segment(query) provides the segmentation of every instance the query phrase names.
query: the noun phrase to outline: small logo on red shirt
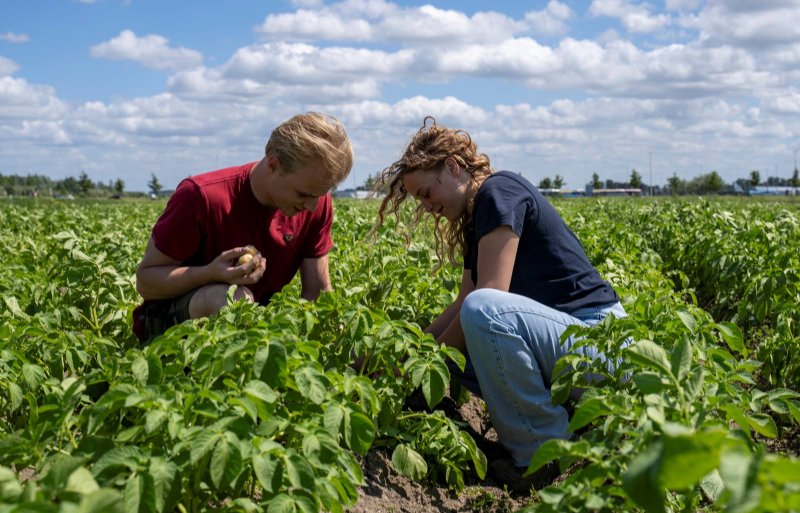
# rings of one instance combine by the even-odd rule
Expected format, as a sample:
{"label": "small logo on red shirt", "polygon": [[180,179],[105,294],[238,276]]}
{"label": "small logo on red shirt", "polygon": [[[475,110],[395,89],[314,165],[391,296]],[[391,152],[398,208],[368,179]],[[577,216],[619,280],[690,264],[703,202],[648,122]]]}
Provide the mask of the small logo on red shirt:
{"label": "small logo on red shirt", "polygon": [[284,241],[288,243],[289,242],[293,239],[294,235],[295,234],[284,234],[283,237]]}

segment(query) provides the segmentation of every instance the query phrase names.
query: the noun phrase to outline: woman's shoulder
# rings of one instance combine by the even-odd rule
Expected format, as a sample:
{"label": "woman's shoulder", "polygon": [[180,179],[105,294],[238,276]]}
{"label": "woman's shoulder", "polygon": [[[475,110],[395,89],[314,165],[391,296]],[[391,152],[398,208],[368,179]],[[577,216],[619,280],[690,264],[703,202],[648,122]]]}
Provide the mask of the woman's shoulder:
{"label": "woman's shoulder", "polygon": [[532,183],[519,173],[508,171],[497,171],[486,178],[480,188],[479,193],[491,193],[491,191],[504,191],[515,192],[525,194],[535,194],[536,190]]}

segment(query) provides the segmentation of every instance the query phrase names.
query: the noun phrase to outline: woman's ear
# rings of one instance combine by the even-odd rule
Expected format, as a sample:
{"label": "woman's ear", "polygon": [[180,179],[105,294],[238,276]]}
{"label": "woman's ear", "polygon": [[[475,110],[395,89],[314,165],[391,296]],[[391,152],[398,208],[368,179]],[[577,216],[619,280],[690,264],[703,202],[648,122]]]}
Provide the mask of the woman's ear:
{"label": "woman's ear", "polygon": [[455,177],[457,177],[460,175],[461,169],[457,161],[451,156],[445,159],[445,166],[450,174]]}

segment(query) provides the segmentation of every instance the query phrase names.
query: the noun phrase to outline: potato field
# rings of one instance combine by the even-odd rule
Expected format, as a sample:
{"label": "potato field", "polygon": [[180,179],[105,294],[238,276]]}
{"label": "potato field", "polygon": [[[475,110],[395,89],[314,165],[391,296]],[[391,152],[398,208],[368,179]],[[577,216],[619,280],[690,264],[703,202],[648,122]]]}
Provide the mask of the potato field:
{"label": "potato field", "polygon": [[[266,307],[234,302],[215,317],[178,325],[145,347],[130,332],[131,312],[138,303],[134,274],[153,224],[164,207],[163,201],[74,201],[0,200],[0,494],[0,512],[173,512],[229,511],[283,513],[345,512],[355,508],[365,481],[363,457],[371,451],[386,451],[396,472],[413,480],[433,482],[457,495],[486,476],[488,459],[464,424],[436,407],[445,398],[464,402],[468,392],[451,386],[447,360],[463,364],[461,354],[440,346],[421,330],[456,296],[461,270],[446,264],[438,271],[429,226],[418,227],[410,244],[391,220],[374,239],[368,238],[379,205],[373,201],[337,200],[330,274],[335,290],[313,303],[300,300],[298,278]],[[552,390],[554,401],[566,401],[572,387],[588,388],[574,408],[571,426],[580,436],[545,443],[530,462],[531,470],[558,459],[564,475],[552,486],[531,494],[521,509],[533,512],[800,512],[800,203],[750,199],[593,198],[553,202],[606,280],[613,284],[630,316],[573,331],[621,363],[612,374],[599,362],[563,358]],[[429,408],[407,408],[407,397],[421,394]],[[359,372],[350,366],[355,354],[365,357]],[[598,374],[607,379],[589,384],[586,376]]]}

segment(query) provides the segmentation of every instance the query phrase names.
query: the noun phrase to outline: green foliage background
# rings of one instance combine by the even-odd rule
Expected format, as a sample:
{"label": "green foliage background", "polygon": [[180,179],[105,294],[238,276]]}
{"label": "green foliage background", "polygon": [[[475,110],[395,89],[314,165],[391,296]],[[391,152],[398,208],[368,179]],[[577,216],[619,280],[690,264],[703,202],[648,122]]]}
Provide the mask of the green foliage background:
{"label": "green foliage background", "polygon": [[[138,302],[133,275],[163,202],[62,202],[42,199],[4,201],[0,205],[0,238],[4,267],[0,282],[0,511],[206,511],[341,511],[354,504],[363,479],[358,457],[374,447],[390,447],[395,468],[414,479],[436,479],[457,491],[464,487],[464,471],[485,476],[486,460],[473,439],[441,412],[405,412],[404,399],[419,387],[431,407],[440,401],[449,382],[448,359],[464,364],[458,354],[439,346],[420,330],[455,297],[460,270],[446,265],[437,271],[428,225],[417,228],[410,246],[391,220],[370,240],[377,203],[337,200],[331,270],[335,291],[312,304],[301,300],[296,280],[266,308],[234,303],[218,316],[180,325],[144,348],[130,334],[130,314]],[[797,325],[800,315],[800,232],[797,203],[726,200],[608,199],[557,201],[556,206],[579,237],[593,262],[620,293],[630,316],[574,332],[621,363],[615,370],[576,358],[564,358],[552,393],[562,402],[574,386],[588,389],[576,406],[571,427],[583,433],[576,440],[547,442],[531,461],[531,471],[556,458],[569,474],[562,484],[540,492],[530,511],[796,511],[800,509],[800,464],[796,458],[797,443],[767,444],[798,435],[800,368]],[[21,481],[18,471],[32,468],[38,479]],[[365,364],[357,370],[349,365],[358,354]]]}

